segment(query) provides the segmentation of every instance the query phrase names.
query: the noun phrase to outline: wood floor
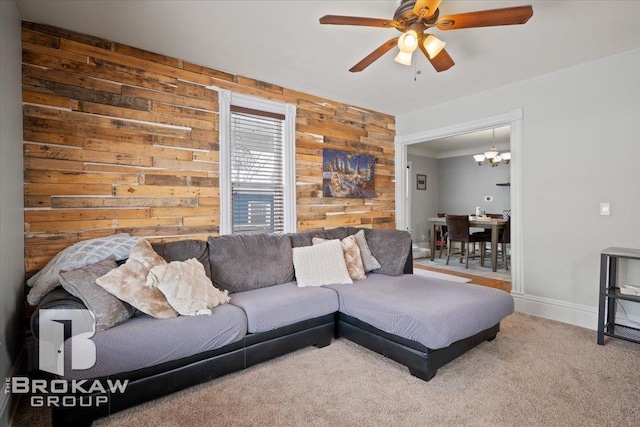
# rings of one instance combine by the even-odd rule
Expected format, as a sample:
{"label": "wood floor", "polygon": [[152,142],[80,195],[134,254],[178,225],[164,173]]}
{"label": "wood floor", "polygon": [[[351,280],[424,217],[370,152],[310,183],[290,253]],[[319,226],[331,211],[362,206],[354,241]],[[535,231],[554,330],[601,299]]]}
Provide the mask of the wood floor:
{"label": "wood floor", "polygon": [[424,266],[414,263],[414,269],[416,268],[426,270],[457,276],[467,278],[472,280],[470,283],[486,286],[502,290],[506,292],[511,292],[511,282],[501,280],[462,273],[431,267]]}

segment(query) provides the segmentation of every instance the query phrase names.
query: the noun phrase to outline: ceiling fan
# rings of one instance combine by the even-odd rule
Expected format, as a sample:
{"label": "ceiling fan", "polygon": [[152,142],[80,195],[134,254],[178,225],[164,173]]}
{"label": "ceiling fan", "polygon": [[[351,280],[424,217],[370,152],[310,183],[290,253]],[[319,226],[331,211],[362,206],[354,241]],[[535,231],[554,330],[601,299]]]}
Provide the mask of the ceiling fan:
{"label": "ceiling fan", "polygon": [[444,48],[445,43],[426,31],[434,27],[444,31],[449,30],[493,26],[522,24],[526,23],[533,14],[532,5],[488,10],[443,16],[439,16],[439,6],[442,0],[402,0],[392,20],[373,18],[330,15],[323,16],[320,20],[320,24],[349,25],[388,28],[394,28],[403,33],[399,37],[395,37],[387,41],[356,64],[348,71],[355,72],[360,72],[397,45],[400,51],[394,60],[405,65],[410,65],[413,52],[418,48],[422,51],[438,73],[451,68],[455,63]]}

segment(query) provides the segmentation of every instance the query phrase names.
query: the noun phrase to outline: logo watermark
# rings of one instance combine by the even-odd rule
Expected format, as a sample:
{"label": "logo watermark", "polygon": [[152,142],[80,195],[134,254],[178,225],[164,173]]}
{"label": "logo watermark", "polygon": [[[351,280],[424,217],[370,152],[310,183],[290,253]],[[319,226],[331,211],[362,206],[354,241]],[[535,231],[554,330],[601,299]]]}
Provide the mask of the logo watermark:
{"label": "logo watermark", "polygon": [[[65,373],[65,367],[74,370],[87,370],[96,364],[96,345],[90,338],[95,335],[95,317],[91,311],[76,309],[41,309],[39,313],[38,368],[42,371],[62,377]],[[128,380],[107,380],[103,382],[98,380],[33,379],[28,377],[13,377],[6,380],[5,393],[31,395],[30,406],[37,407],[51,406],[56,407],[84,407],[99,406],[108,403],[108,395],[115,393],[124,393],[128,384]],[[65,341],[65,326],[70,332],[71,337]],[[65,349],[70,349],[70,355],[65,358]]]}
{"label": "logo watermark", "polygon": [[33,379],[26,377],[13,377],[6,380],[5,392],[15,394],[31,394],[30,404],[34,407],[52,406],[59,407],[74,407],[78,406],[85,407],[98,406],[108,403],[108,394],[119,393],[124,393],[128,384],[128,380],[107,380],[103,383],[98,380],[68,380],[56,379],[52,380],[38,379]]}
{"label": "logo watermark", "polygon": [[42,309],[39,313],[39,370],[62,376],[64,375],[65,345],[64,340],[65,324],[70,323],[71,329],[71,369],[76,370],[88,369],[94,366],[96,362],[96,346],[90,339],[95,333],[95,317],[89,310],[80,310]]}

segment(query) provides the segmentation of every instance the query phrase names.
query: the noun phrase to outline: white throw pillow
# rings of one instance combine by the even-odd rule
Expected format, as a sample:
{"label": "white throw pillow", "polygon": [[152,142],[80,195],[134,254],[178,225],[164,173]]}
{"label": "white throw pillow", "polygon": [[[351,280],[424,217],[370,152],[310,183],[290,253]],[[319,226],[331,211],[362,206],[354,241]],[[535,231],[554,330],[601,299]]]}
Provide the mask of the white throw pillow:
{"label": "white throw pillow", "polygon": [[121,233],[101,238],[97,238],[79,242],[66,248],[49,261],[46,266],[26,281],[31,288],[27,298],[29,304],[36,306],[51,291],[60,285],[59,280],[59,270],[72,270],[92,265],[113,255],[117,261],[126,259],[138,239],[126,233]]}
{"label": "white throw pillow", "polygon": [[344,258],[342,248],[339,240],[331,240],[324,243],[311,246],[297,247],[293,248],[293,261],[297,283],[299,287],[314,286],[319,286],[333,284],[351,284],[353,282],[349,275]]}
{"label": "white throw pillow", "polygon": [[[362,280],[367,278],[364,269],[359,247],[355,238],[352,234],[340,241],[343,252],[344,259],[346,264],[349,275],[353,280]],[[327,242],[327,240],[322,238],[314,237],[311,242],[315,245]]]}
{"label": "white throw pillow", "polygon": [[212,282],[206,275],[203,265],[195,257],[183,262],[177,261],[153,267],[148,274],[146,285],[152,287],[157,287],[165,296],[170,305],[181,315],[208,315],[212,313],[211,309],[230,300],[227,290],[221,291],[213,286]]}

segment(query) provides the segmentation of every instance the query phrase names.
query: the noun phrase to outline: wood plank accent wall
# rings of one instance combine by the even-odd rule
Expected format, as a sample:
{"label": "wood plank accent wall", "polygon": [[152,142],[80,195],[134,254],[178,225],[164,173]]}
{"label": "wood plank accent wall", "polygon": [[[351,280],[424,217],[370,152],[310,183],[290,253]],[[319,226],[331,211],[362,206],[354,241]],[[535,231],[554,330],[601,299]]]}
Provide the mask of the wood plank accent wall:
{"label": "wood plank accent wall", "polygon": [[[187,238],[203,239],[218,232],[220,206],[219,193],[218,92],[205,87],[212,85],[225,89],[297,105],[296,133],[297,226],[300,231],[346,226],[393,228],[395,224],[394,177],[395,117],[335,102],[241,76],[231,74],[95,37],[41,24],[23,22],[22,37],[23,59],[25,270],[30,275],[44,266],[57,252],[78,241],[124,232],[154,241]],[[334,199],[322,197],[322,148],[330,148],[376,155],[376,199]]]}

